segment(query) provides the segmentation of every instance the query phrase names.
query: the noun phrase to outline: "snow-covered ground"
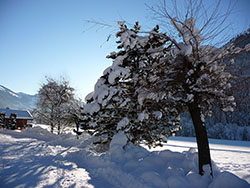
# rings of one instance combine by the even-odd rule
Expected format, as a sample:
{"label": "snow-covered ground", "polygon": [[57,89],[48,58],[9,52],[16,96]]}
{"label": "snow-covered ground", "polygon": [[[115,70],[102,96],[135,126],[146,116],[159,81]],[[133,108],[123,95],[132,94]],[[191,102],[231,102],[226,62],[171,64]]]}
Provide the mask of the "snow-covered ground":
{"label": "snow-covered ground", "polygon": [[[250,186],[246,181],[250,182],[250,142],[245,142],[218,140],[210,139],[211,155],[216,165],[214,165],[214,178],[212,181],[209,175],[199,176],[197,172],[197,159],[196,144],[194,138],[187,138],[179,137],[171,138],[168,143],[161,148],[155,148],[151,152],[141,147],[127,146],[126,151],[123,150],[119,139],[115,142],[113,142],[110,153],[100,154],[91,149],[91,139],[86,134],[83,138],[77,139],[73,134],[66,134],[59,136],[51,134],[40,127],[36,127],[22,132],[3,130],[0,131],[0,187],[6,188],[11,187],[83,187],[90,188],[94,187],[99,188],[116,187],[123,188],[148,188],[189,188],[210,187],[208,188],[235,187],[242,188]],[[220,170],[225,171],[230,172],[220,172]]]}
{"label": "snow-covered ground", "polygon": [[[244,179],[250,183],[250,142],[246,141],[219,140],[217,139],[209,139],[210,147],[210,151],[212,159],[220,170],[224,171],[228,171]],[[194,148],[197,150],[196,138],[184,137],[173,137],[168,140],[168,144],[164,145],[164,147],[151,149],[151,151],[157,151],[164,150],[168,149],[172,151],[181,152],[189,150],[190,148]]]}

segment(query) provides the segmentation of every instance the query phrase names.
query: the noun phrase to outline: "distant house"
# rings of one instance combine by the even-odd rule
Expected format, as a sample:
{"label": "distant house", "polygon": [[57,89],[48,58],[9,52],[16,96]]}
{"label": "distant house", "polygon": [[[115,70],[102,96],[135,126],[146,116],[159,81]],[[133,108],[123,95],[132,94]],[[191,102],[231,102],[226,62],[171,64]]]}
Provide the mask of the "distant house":
{"label": "distant house", "polygon": [[7,125],[11,116],[11,114],[15,114],[16,116],[16,124],[15,129],[23,129],[28,126],[29,126],[29,124],[33,119],[32,115],[31,114],[28,110],[21,110],[7,109],[9,108],[4,109],[0,108],[0,113],[5,113],[5,116],[4,123],[7,128]]}

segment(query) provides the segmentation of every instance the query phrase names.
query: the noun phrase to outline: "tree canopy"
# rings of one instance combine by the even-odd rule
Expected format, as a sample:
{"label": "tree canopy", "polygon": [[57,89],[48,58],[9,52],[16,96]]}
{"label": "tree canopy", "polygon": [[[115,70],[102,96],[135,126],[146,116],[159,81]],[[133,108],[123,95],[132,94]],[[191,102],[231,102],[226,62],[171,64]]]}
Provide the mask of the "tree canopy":
{"label": "tree canopy", "polygon": [[[143,97],[139,91],[145,80],[144,78],[150,74],[152,67],[157,65],[161,58],[164,58],[165,54],[163,50],[167,37],[159,35],[158,25],[150,32],[144,35],[140,34],[140,26],[138,22],[129,30],[124,22],[119,22],[120,31],[116,33],[119,52],[113,52],[107,57],[113,59],[113,64],[104,71],[103,75],[96,83],[94,92],[90,93],[86,98],[87,103],[83,112],[85,114],[83,128],[90,131],[93,135],[101,137],[99,143],[109,143],[117,132],[122,131],[127,135],[128,141],[137,144],[144,142],[151,146],[161,145],[162,142],[166,141],[166,137],[170,136],[180,129],[179,116],[176,111],[171,110],[164,104],[159,105],[158,101],[148,100],[146,105],[143,104]],[[148,69],[147,71],[141,71]],[[154,79],[152,75],[151,79]]]}
{"label": "tree canopy", "polygon": [[59,81],[52,78],[46,77],[46,82],[42,84],[41,88],[40,88],[38,93],[39,99],[37,104],[37,108],[35,111],[36,116],[38,116],[37,119],[40,119],[44,123],[51,125],[51,132],[53,133],[55,128],[57,128],[57,132],[59,135],[65,126],[68,126],[75,122],[73,115],[80,111],[80,107],[77,101],[74,97],[74,89],[70,86],[68,81],[63,78]]}
{"label": "tree canopy", "polygon": [[[98,143],[109,143],[114,135],[120,132],[126,135],[128,141],[137,144],[144,142],[150,146],[160,145],[169,136],[173,134],[180,129],[180,114],[186,111],[190,112],[195,130],[197,140],[199,159],[199,173],[202,175],[208,170],[212,176],[212,168],[208,141],[205,123],[205,116],[212,116],[212,108],[213,104],[218,104],[223,111],[232,111],[235,105],[234,98],[227,91],[231,86],[230,82],[231,74],[225,70],[226,65],[223,60],[241,52],[250,50],[250,43],[242,48],[229,44],[219,48],[212,45],[208,45],[208,40],[218,35],[218,33],[224,29],[221,25],[225,21],[227,14],[223,15],[222,20],[218,11],[219,1],[212,13],[208,16],[207,11],[203,12],[207,19],[198,27],[196,18],[199,17],[202,6],[202,1],[188,4],[185,16],[180,16],[176,7],[175,11],[176,15],[172,16],[167,8],[165,1],[163,5],[156,10],[154,8],[150,9],[161,18],[169,21],[169,23],[174,30],[178,38],[173,37],[170,33],[159,32],[159,27],[158,25],[150,31],[142,31],[138,22],[129,30],[124,22],[118,22],[119,30],[116,34],[119,52],[113,52],[107,57],[113,59],[113,65],[107,68],[104,72],[102,77],[98,80],[94,91],[86,97],[87,103],[83,111],[84,115],[84,121],[83,128],[101,139]],[[212,28],[216,28],[212,32],[208,32]]]}

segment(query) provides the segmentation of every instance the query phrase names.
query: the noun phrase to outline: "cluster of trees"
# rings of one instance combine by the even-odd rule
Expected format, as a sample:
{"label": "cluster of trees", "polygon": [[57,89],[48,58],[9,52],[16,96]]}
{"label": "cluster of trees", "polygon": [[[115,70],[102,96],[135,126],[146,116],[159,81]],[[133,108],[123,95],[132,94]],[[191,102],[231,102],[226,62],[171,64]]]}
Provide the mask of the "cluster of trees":
{"label": "cluster of trees", "polygon": [[[207,129],[208,135],[211,138],[223,139],[240,140],[250,140],[250,116],[249,112],[250,106],[250,53],[246,51],[242,51],[241,53],[237,54],[230,58],[225,58],[223,61],[227,64],[226,69],[232,76],[230,80],[231,87],[228,92],[229,92],[234,96],[236,105],[233,112],[224,112],[219,109],[217,105],[214,105],[213,108],[214,116],[206,118]],[[230,40],[226,45],[233,45],[236,47],[244,48],[244,46],[250,43],[250,28],[248,30]],[[195,135],[189,114],[186,113],[182,115],[182,123],[183,129],[177,134],[185,136],[195,136]]]}
{"label": "cluster of trees", "polygon": [[[250,126],[241,126],[237,124],[224,121],[222,122],[215,120],[217,119],[214,119],[220,115],[223,116],[219,118],[225,119],[223,117],[227,117],[227,113],[220,112],[217,108],[215,112],[216,114],[214,118],[214,116],[207,118],[206,119],[206,126],[208,138],[222,139],[231,140],[250,141]],[[190,115],[188,113],[183,113],[185,114],[182,114],[181,120],[182,130],[176,134],[178,135],[176,136],[195,137],[195,132]],[[236,112],[230,112],[233,113],[238,113]]]}
{"label": "cluster of trees", "polygon": [[60,80],[56,80],[50,77],[46,77],[46,82],[42,84],[41,88],[39,90],[38,94],[39,98],[38,100],[37,107],[34,111],[33,114],[37,122],[45,124],[50,125],[51,131],[52,133],[57,132],[57,134],[61,134],[66,127],[72,127],[79,123],[81,111],[83,104],[80,100],[76,99],[74,93],[74,89],[70,86],[68,81],[63,78]]}
{"label": "cluster of trees", "polygon": [[15,113],[11,113],[8,119],[8,121],[6,121],[6,114],[5,112],[1,112],[0,115],[0,128],[15,129],[16,129],[16,125],[17,121],[16,122],[17,115]]}
{"label": "cluster of trees", "polygon": [[[230,89],[230,91],[233,95],[235,97],[235,101],[237,105],[233,113],[222,114],[220,113],[215,117],[217,122],[236,124],[240,126],[245,126],[250,125],[250,116],[249,112],[250,108],[250,54],[248,51],[244,51],[228,59],[225,59],[225,63],[227,63],[227,68],[226,66],[227,71],[231,73],[232,78],[230,82],[232,86]],[[232,39],[229,43],[234,45],[235,47],[244,48],[244,46],[250,43],[250,28],[247,31],[236,37]],[[217,117],[220,115],[221,118]],[[231,58],[231,63],[230,61]]]}
{"label": "cluster of trees", "polygon": [[[107,58],[113,59],[113,64],[105,70],[95,85],[94,91],[86,97],[86,104],[81,112],[81,104],[74,97],[74,89],[64,80],[59,82],[47,77],[47,83],[43,84],[39,92],[39,100],[36,112],[41,121],[51,126],[51,133],[56,129],[59,135],[64,127],[81,122],[81,128],[99,139],[95,143],[108,146],[116,134],[121,133],[126,136],[127,141],[136,145],[143,143],[154,147],[166,142],[166,138],[177,133],[181,128],[180,115],[186,111],[190,114],[197,139],[199,163],[199,174],[204,175],[204,167],[208,165],[212,176],[212,168],[207,133],[205,123],[205,118],[211,116],[215,106],[226,112],[232,111],[236,104],[235,99],[230,92],[231,85],[230,80],[232,76],[226,69],[225,59],[231,59],[239,53],[250,49],[249,43],[242,47],[235,47],[232,43],[219,48],[208,44],[208,40],[217,36],[225,28],[219,29],[225,20],[226,14],[221,17],[218,13],[218,3],[212,13],[204,12],[202,1],[194,3],[189,2],[184,16],[180,16],[177,8],[171,13],[177,13],[171,16],[164,0],[163,5],[156,10],[151,8],[152,12],[159,18],[169,21],[168,26],[176,31],[177,36],[161,32],[158,25],[150,31],[142,31],[138,21],[132,28],[128,28],[124,21],[118,22],[119,30],[116,34],[118,46],[118,52],[111,52]],[[195,17],[199,18],[205,15],[206,18],[202,25],[199,21],[199,30]]]}
{"label": "cluster of trees", "polygon": [[[87,103],[84,108],[83,113],[83,121],[82,128],[86,130],[91,134],[98,137],[100,139],[95,143],[108,145],[116,133],[122,133],[127,136],[127,141],[136,144],[145,143],[149,146],[156,146],[165,141],[167,137],[174,134],[181,128],[180,123],[180,115],[184,112],[188,112],[191,116],[197,139],[199,162],[199,174],[204,175],[204,166],[209,165],[212,176],[212,170],[210,154],[205,122],[205,118],[212,115],[213,106],[216,105],[225,112],[232,111],[235,105],[234,97],[228,91],[231,86],[230,82],[231,74],[225,69],[226,65],[223,60],[234,56],[239,53],[250,49],[249,44],[241,48],[231,45],[227,45],[219,49],[214,46],[207,45],[207,40],[220,32],[218,29],[211,32],[211,27],[219,27],[221,23],[215,22],[216,9],[203,25],[198,29],[196,25],[196,20],[193,13],[198,10],[200,5],[196,4],[194,8],[191,2],[184,17],[178,16],[171,16],[164,4],[163,8],[156,10],[152,9],[155,13],[168,20],[178,35],[177,39],[165,33],[160,32],[158,25],[150,31],[142,31],[138,21],[130,30],[124,22],[118,22],[119,30],[116,35],[118,39],[118,52],[113,52],[107,57],[113,59],[113,64],[105,70],[95,86],[94,92],[90,93],[86,98]],[[205,32],[208,27],[209,32]]]}

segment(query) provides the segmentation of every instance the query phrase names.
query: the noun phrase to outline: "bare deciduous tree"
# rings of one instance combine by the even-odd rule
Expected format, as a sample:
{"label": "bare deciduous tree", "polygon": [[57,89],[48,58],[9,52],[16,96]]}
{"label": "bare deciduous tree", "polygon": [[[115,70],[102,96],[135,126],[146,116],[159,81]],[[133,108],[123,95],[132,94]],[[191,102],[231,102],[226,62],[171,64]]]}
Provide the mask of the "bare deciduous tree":
{"label": "bare deciduous tree", "polygon": [[[212,11],[208,11],[204,6],[202,0],[185,1],[186,6],[182,9],[178,8],[177,1],[173,1],[174,8],[170,9],[167,5],[167,1],[163,1],[159,6],[154,7],[150,7],[156,18],[160,20],[162,24],[167,23],[166,27],[173,28],[179,36],[168,34],[166,35],[179,43],[174,43],[176,49],[173,49],[172,57],[169,62],[161,62],[162,66],[166,71],[151,88],[147,88],[149,93],[165,93],[167,100],[174,100],[177,104],[186,106],[192,118],[196,134],[199,158],[199,174],[204,175],[204,166],[209,165],[212,173],[211,160],[208,141],[205,124],[205,117],[212,114],[212,103],[219,103],[223,111],[232,111],[235,104],[234,97],[227,94],[227,89],[231,87],[229,80],[232,76],[224,70],[226,65],[222,63],[222,60],[249,49],[249,44],[242,48],[236,48],[231,44],[218,49],[215,43],[211,40],[217,37],[229,27],[224,25],[225,21],[229,15],[231,10],[230,5],[225,12],[220,12],[220,5],[221,1],[219,0]],[[221,38],[217,40],[217,44],[224,44]]]}
{"label": "bare deciduous tree", "polygon": [[51,127],[51,132],[53,133],[56,126],[57,128],[57,133],[60,134],[62,130],[62,128],[69,124],[69,120],[71,121],[69,117],[68,119],[68,114],[73,111],[71,109],[75,99],[74,98],[74,89],[68,85],[70,83],[63,78],[59,81],[56,81],[56,80],[52,78],[46,77],[46,83],[42,84],[42,86],[38,92],[39,98],[36,111],[37,115],[42,122],[50,125]]}

